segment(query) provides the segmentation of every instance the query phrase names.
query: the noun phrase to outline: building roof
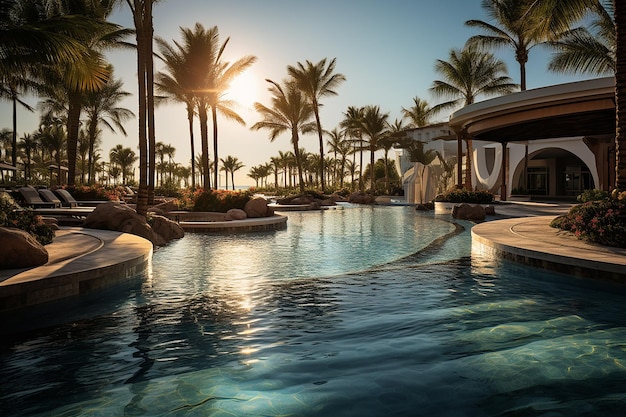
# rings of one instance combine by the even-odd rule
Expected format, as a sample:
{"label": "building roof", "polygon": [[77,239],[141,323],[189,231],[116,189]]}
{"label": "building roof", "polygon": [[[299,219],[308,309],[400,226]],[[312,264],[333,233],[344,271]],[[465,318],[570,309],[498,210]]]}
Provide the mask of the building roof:
{"label": "building roof", "polygon": [[449,124],[456,132],[467,131],[473,139],[497,142],[522,142],[530,140],[565,137],[615,135],[615,85],[614,77],[601,78],[546,87],[514,93],[469,105],[451,115]]}

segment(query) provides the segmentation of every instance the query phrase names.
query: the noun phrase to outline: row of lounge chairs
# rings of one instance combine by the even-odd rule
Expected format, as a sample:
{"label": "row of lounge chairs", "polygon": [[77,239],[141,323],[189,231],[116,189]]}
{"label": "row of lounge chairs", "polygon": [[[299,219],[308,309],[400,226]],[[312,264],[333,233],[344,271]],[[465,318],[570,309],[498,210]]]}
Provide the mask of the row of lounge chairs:
{"label": "row of lounge chairs", "polygon": [[38,190],[31,186],[25,186],[18,189],[19,193],[24,202],[24,205],[33,208],[59,208],[63,207],[68,208],[73,208],[78,206],[78,202],[74,198],[66,189],[58,189],[53,191],[49,189],[40,189]]}

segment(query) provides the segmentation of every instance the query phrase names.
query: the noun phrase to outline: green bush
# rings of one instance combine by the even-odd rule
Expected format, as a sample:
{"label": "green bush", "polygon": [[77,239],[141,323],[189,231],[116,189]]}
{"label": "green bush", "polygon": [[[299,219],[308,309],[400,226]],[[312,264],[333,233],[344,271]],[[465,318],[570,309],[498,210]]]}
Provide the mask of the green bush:
{"label": "green bush", "polygon": [[226,212],[231,209],[243,209],[246,203],[251,199],[252,193],[248,191],[207,190],[209,191],[201,191],[195,195],[195,200],[193,206],[193,211],[202,212]]}
{"label": "green bush", "polygon": [[593,190],[585,190],[581,194],[577,196],[577,201],[581,203],[585,203],[591,201],[595,201],[607,199],[610,195],[605,191],[595,189]]}
{"label": "green bush", "polygon": [[626,248],[626,202],[622,199],[606,198],[602,200],[593,200],[572,207],[568,213],[553,220],[550,225],[552,227],[572,232],[579,239],[608,246]]}
{"label": "green bush", "polygon": [[51,243],[54,237],[54,231],[52,227],[43,223],[41,216],[37,215],[33,210],[20,207],[7,193],[0,193],[0,227],[9,227],[21,229],[29,233],[36,238],[38,242],[44,245]]}
{"label": "green bush", "polygon": [[438,202],[462,203],[483,204],[487,204],[493,202],[493,194],[489,192],[485,191],[472,191],[464,189],[453,189],[439,195],[434,200]]}

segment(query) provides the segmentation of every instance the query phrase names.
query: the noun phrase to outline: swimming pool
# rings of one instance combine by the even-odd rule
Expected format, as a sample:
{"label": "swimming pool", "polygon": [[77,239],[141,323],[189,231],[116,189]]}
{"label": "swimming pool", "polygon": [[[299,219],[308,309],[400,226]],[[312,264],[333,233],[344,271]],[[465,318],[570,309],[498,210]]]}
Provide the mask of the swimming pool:
{"label": "swimming pool", "polygon": [[113,294],[92,311],[91,317],[3,339],[0,360],[0,415],[91,416],[250,416],[530,416],[621,415],[626,397],[626,325],[624,288],[554,274],[472,254],[468,223],[459,223],[464,230],[434,215],[403,207],[361,207],[319,212],[290,213],[286,231],[235,236],[190,234],[155,253],[151,273],[140,286]]}

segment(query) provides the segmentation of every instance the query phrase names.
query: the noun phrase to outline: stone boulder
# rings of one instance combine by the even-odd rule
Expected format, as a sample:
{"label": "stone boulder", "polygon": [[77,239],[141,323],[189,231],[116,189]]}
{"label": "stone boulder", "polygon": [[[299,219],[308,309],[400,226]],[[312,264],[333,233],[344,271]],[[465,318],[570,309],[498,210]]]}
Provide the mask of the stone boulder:
{"label": "stone boulder", "polygon": [[88,215],[82,227],[115,231],[137,235],[151,241],[156,246],[163,245],[173,238],[183,237],[184,233],[177,223],[164,217],[152,214],[153,221],[159,231],[157,231],[147,223],[146,218],[140,215],[132,208],[127,205],[110,202],[98,205],[94,211]]}
{"label": "stone boulder", "polygon": [[163,216],[157,215],[151,215],[151,227],[157,238],[161,238],[164,243],[157,245],[160,246],[172,240],[177,239],[184,237],[184,231],[178,223],[171,220]]}
{"label": "stone boulder", "polygon": [[484,221],[486,216],[485,209],[481,205],[477,204],[471,204],[463,203],[454,206],[452,210],[452,217],[461,220],[480,221]]}
{"label": "stone boulder", "polygon": [[162,215],[169,212],[178,210],[178,206],[175,202],[174,200],[169,200],[156,205],[151,207],[148,211],[153,212],[159,215]]}
{"label": "stone boulder", "polygon": [[243,220],[247,218],[248,217],[245,211],[240,209],[231,209],[229,210],[228,210],[224,219],[224,220],[228,221],[239,220]]}
{"label": "stone boulder", "polygon": [[375,196],[366,193],[361,191],[359,191],[352,193],[349,197],[349,201],[350,203],[361,204],[374,204],[375,202]]}
{"label": "stone boulder", "polygon": [[247,202],[244,207],[244,210],[248,218],[252,218],[269,217],[274,215],[273,211],[268,205],[267,200],[261,197],[254,197]]}
{"label": "stone boulder", "polygon": [[43,265],[48,262],[49,257],[46,249],[31,235],[25,231],[13,228],[8,228],[0,227],[0,245],[3,249],[0,253],[0,269],[28,268]]}
{"label": "stone boulder", "polygon": [[495,207],[492,205],[488,205],[484,207],[486,215],[496,215]]}

